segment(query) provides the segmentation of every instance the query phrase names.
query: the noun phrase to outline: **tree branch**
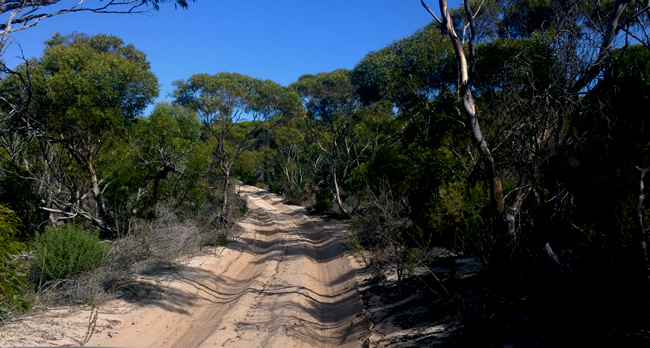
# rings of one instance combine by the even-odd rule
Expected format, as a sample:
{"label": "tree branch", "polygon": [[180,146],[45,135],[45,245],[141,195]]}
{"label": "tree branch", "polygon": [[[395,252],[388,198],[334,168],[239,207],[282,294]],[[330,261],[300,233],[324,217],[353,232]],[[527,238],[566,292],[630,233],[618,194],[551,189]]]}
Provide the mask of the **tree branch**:
{"label": "tree branch", "polygon": [[[0,25],[0,56],[6,52],[7,43],[11,34],[15,32],[31,28],[37,25],[43,19],[70,13],[83,12],[87,12],[107,14],[145,14],[152,10],[158,10],[160,3],[170,1],[168,0],[131,0],[117,1],[113,0],[107,1],[101,6],[91,7],[82,7],[86,0],[82,0],[68,8],[47,12],[48,6],[58,4],[62,0],[23,0],[21,1],[0,1],[0,14],[11,12],[6,22]],[[186,9],[188,5],[188,0],[175,0],[175,5]],[[41,13],[36,13],[41,8],[45,9]]]}
{"label": "tree branch", "polygon": [[610,51],[613,41],[619,29],[618,21],[619,21],[622,14],[627,7],[629,0],[616,0],[614,8],[610,14],[610,17],[602,43],[599,50],[599,53],[595,60],[569,90],[573,94],[577,94],[592,82],[602,70],[604,64],[609,57],[611,52]]}
{"label": "tree branch", "polygon": [[421,4],[432,16],[436,21],[437,22],[442,25],[442,22],[432,10],[428,7],[424,1],[425,0],[421,0]]}

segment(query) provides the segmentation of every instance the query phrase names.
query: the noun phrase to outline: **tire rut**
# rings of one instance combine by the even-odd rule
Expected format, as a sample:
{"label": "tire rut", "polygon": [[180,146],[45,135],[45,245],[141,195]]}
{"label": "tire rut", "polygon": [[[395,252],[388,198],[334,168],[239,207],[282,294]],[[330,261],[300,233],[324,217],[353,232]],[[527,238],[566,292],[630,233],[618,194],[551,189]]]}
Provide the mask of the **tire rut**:
{"label": "tire rut", "polygon": [[240,224],[245,231],[225,248],[222,258],[206,257],[196,266],[187,268],[172,279],[163,299],[151,307],[122,320],[122,324],[110,335],[92,340],[88,343],[95,346],[186,347],[359,347],[365,343],[368,335],[368,323],[363,314],[363,307],[358,293],[355,279],[357,268],[336,237],[346,226],[338,222],[308,216],[303,208],[284,205],[277,196],[250,186],[241,186],[241,194],[247,199],[250,215]]}

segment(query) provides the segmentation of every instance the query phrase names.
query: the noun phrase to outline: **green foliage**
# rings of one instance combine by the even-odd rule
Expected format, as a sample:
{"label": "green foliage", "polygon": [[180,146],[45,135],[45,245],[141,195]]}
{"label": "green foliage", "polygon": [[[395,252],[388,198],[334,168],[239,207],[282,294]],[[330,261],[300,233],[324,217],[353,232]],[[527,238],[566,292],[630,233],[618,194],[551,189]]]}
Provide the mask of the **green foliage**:
{"label": "green foliage", "polygon": [[155,217],[158,204],[165,204],[173,208],[173,213],[185,216],[196,214],[205,200],[205,192],[201,192],[202,176],[208,165],[211,156],[203,149],[200,141],[201,125],[195,114],[179,106],[160,102],[149,117],[137,118],[135,124],[129,129],[128,140],[122,147],[115,148],[102,159],[100,165],[106,169],[105,176],[112,183],[105,189],[105,194],[114,208],[119,221],[124,225],[131,217],[150,218]]}
{"label": "green foliage", "polygon": [[76,137],[91,137],[96,141],[105,141],[115,138],[116,132],[124,129],[125,121],[136,117],[158,94],[158,80],[150,71],[150,65],[144,53],[125,43],[120,39],[113,36],[99,35],[89,37],[82,34],[74,34],[50,41],[38,66],[32,70],[39,84],[43,84],[47,92],[36,99],[34,114],[40,116],[44,126],[50,131],[71,141]]}
{"label": "green foliage", "polygon": [[[23,179],[29,174],[21,168],[16,168],[14,172],[7,172],[0,180],[0,202],[4,202],[20,218],[21,222],[20,226],[18,227],[19,233],[16,237],[20,240],[24,241],[32,239],[40,224],[47,219],[47,212],[38,208],[42,198],[32,181]],[[8,165],[7,168],[12,166]]]}
{"label": "green foliage", "polygon": [[38,234],[34,242],[35,254],[35,266],[40,276],[39,280],[46,282],[70,277],[101,267],[106,261],[111,248],[110,244],[103,242],[95,235],[90,234],[75,224],[66,224],[59,226],[47,228],[43,234]]}
{"label": "green foliage", "polygon": [[224,231],[217,233],[217,237],[215,241],[216,246],[226,246],[229,241],[229,236],[227,232],[222,232]]}
{"label": "green foliage", "polygon": [[[191,76],[188,80],[175,82],[176,88],[175,93],[176,103],[196,113],[203,125],[204,132],[203,137],[212,155],[213,163],[212,168],[216,169],[223,180],[221,196],[222,220],[228,213],[229,207],[228,202],[231,170],[235,164],[239,163],[243,154],[248,150],[252,150],[265,139],[269,131],[285,119],[289,119],[298,113],[301,109],[299,96],[294,90],[283,87],[271,81],[257,79],[235,73],[218,73],[214,75],[198,74]],[[237,169],[244,177],[251,172],[244,162]],[[248,177],[249,181],[258,181]],[[255,172],[264,173],[263,169]]]}
{"label": "green foliage", "polygon": [[[565,182],[569,192],[573,193],[572,204],[563,210],[561,223],[570,226],[565,229],[571,232],[553,236],[558,242],[589,243],[596,241],[638,238],[635,207],[637,202],[640,172],[636,167],[647,167],[650,163],[650,142],[647,112],[650,108],[650,51],[641,45],[628,47],[624,50],[617,51],[613,65],[605,71],[605,76],[582,101],[582,117],[576,120],[577,133],[586,135],[576,142],[569,155],[555,162],[546,175],[549,181],[555,180]],[[645,220],[650,214],[647,202],[641,210]],[[646,188],[649,183],[646,176]]]}
{"label": "green foliage", "polygon": [[531,36],[536,31],[548,29],[552,27],[554,17],[556,9],[553,8],[552,1],[548,0],[522,1],[523,0],[507,1],[498,1],[502,7],[503,17],[500,22],[498,32],[500,36],[505,37],[518,38]]}
{"label": "green foliage", "polygon": [[313,205],[313,210],[318,213],[325,213],[331,211],[333,205],[331,199],[331,193],[329,189],[320,189],[315,193],[316,201]]}
{"label": "green foliage", "polygon": [[[477,89],[475,93],[483,96],[487,103],[493,104],[489,99],[511,95],[506,94],[504,90],[510,88],[514,89],[518,92],[518,96],[522,101],[536,91],[547,87],[553,83],[552,79],[559,79],[563,77],[555,75],[555,58],[549,40],[543,37],[534,37],[529,39],[514,40],[510,39],[499,39],[477,46],[477,54],[476,69],[479,73],[474,84]],[[504,102],[511,102],[509,99]]]}
{"label": "green foliage", "polygon": [[355,88],[351,80],[352,71],[344,69],[339,69],[328,73],[321,73],[314,75],[303,75],[295,82],[290,87],[298,92],[306,101],[306,107],[310,117],[323,120],[327,124],[334,124],[340,116],[350,112],[350,108],[355,107],[352,99],[355,95]]}
{"label": "green foliage", "polygon": [[21,224],[20,219],[10,210],[4,205],[0,205],[0,322],[5,318],[9,310],[15,309],[22,310],[30,309],[31,303],[22,297],[26,285],[27,275],[29,265],[19,255],[25,248],[24,244],[17,241],[15,237]]}
{"label": "green foliage", "polygon": [[244,120],[244,115],[248,120],[262,121],[269,120],[281,115],[292,116],[300,107],[300,101],[295,91],[283,87],[272,81],[256,79],[248,76],[236,73],[219,73],[214,75],[204,74],[195,74],[185,81],[175,81],[176,89],[174,93],[177,104],[184,106],[196,112],[203,123],[214,127],[218,130],[230,130],[230,122],[238,122]]}
{"label": "green foliage", "polygon": [[282,194],[288,203],[295,204],[301,204],[309,199],[309,193],[306,186],[315,176],[308,166],[312,155],[307,139],[309,130],[306,120],[302,118],[295,118],[274,128],[269,138],[264,165],[266,170],[265,176],[270,192]]}
{"label": "green foliage", "polygon": [[43,193],[44,197],[54,197],[62,202],[68,202],[87,213],[79,216],[96,216],[90,220],[101,228],[102,237],[115,237],[124,205],[118,195],[112,194],[113,203],[103,195],[109,168],[123,164],[126,135],[134,120],[158,94],[158,83],[143,52],[113,36],[103,35],[89,36],[75,33],[67,36],[56,35],[46,42],[46,48],[40,59],[23,64],[16,68],[20,75],[12,74],[0,82],[0,92],[6,100],[19,101],[19,109],[13,109],[12,104],[3,103],[6,112],[12,115],[19,134],[25,136],[23,141],[37,143],[33,156],[24,158],[25,167],[32,171],[28,176],[35,182],[39,182],[41,189],[56,191]]}
{"label": "green foliage", "polygon": [[400,112],[406,113],[411,117],[427,108],[427,102],[453,84],[456,80],[455,63],[449,42],[440,40],[441,33],[437,24],[430,24],[409,37],[394,43],[378,51],[367,54],[365,58],[356,65],[351,78],[362,101],[366,103],[372,103],[383,100],[387,100],[400,108]]}
{"label": "green foliage", "polygon": [[354,232],[349,232],[343,236],[343,242],[351,248],[355,250],[363,260],[365,266],[370,266],[369,261],[366,256],[366,252],[364,247],[362,238],[360,233]]}
{"label": "green foliage", "polygon": [[265,153],[262,149],[257,151],[246,151],[242,153],[238,161],[233,165],[232,172],[236,176],[245,184],[250,185],[255,185],[260,181],[260,177],[263,177],[264,171],[264,163]]}
{"label": "green foliage", "polygon": [[437,233],[439,237],[437,243],[444,243],[459,250],[481,257],[479,251],[487,249],[486,242],[481,235],[485,231],[486,224],[484,211],[490,204],[489,193],[483,182],[479,182],[472,185],[463,180],[444,183],[439,190],[439,197],[437,206],[430,216],[430,225]]}

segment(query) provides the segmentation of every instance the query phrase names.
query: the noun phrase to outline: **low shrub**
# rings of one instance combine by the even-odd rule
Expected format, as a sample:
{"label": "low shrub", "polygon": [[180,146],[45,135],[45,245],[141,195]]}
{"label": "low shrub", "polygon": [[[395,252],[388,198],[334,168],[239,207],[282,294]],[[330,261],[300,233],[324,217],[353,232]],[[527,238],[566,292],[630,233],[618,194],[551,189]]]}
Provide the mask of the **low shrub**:
{"label": "low shrub", "polygon": [[27,269],[29,266],[23,258],[19,256],[25,245],[17,241],[16,238],[21,221],[13,212],[4,205],[0,205],[0,321],[4,319],[8,314],[10,310],[17,309],[21,311],[27,309],[31,306],[30,302],[23,298],[23,295],[27,280]]}
{"label": "low shrub", "polygon": [[320,189],[315,193],[316,201],[313,206],[313,210],[318,213],[324,213],[329,212],[332,208],[333,204],[330,198],[331,194],[329,189]]}
{"label": "low shrub", "polygon": [[35,268],[38,274],[37,281],[45,283],[52,280],[63,279],[89,271],[93,270],[103,265],[107,259],[111,246],[103,242],[95,235],[90,234],[75,224],[65,224],[65,225],[47,228],[43,234],[37,234],[34,245],[35,249]]}

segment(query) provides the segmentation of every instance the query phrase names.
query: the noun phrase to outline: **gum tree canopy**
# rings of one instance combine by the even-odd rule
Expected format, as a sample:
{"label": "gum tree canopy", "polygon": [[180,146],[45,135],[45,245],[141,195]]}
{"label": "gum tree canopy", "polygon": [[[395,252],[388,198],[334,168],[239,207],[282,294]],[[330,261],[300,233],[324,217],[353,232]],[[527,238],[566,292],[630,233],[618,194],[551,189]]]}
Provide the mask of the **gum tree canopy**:
{"label": "gum tree canopy", "polygon": [[[96,165],[101,162],[102,156],[122,141],[128,126],[158,94],[158,83],[143,52],[113,36],[99,35],[91,37],[81,34],[62,36],[57,34],[46,42],[47,47],[40,60],[30,61],[18,67],[15,72],[0,82],[0,93],[5,125],[10,128],[2,138],[4,147],[9,148],[18,142],[25,144],[39,143],[38,151],[16,152],[14,158],[21,158],[19,165],[30,171],[30,176],[46,189],[47,202],[43,208],[55,214],[56,218],[82,216],[101,228],[104,238],[116,235],[112,215],[107,209],[103,192],[102,169]],[[13,135],[22,139],[7,138]]]}
{"label": "gum tree canopy", "polygon": [[[465,117],[465,125],[489,177],[490,195],[504,240],[513,248],[521,231],[521,211],[528,196],[540,206],[544,204],[539,198],[545,195],[540,174],[557,154],[571,149],[572,143],[581,139],[570,133],[586,122],[575,110],[596,110],[595,104],[587,105],[596,86],[603,82],[604,72],[620,63],[621,55],[635,44],[648,49],[650,45],[648,33],[650,1],[615,0],[592,2],[551,0],[538,2],[520,1],[499,1],[488,3],[464,0],[460,10],[450,10],[446,0],[438,0],[440,18],[421,0],[421,4],[432,16],[453,47],[458,76],[458,101]],[[490,115],[499,125],[500,136],[490,138]],[[494,66],[501,66],[502,72],[492,74],[488,65],[481,68],[481,61],[487,60]],[[491,74],[494,82],[486,84]],[[490,95],[503,97],[489,99]],[[528,66],[537,68],[525,71]]]}
{"label": "gum tree canopy", "polygon": [[204,74],[195,74],[185,81],[176,81],[176,103],[196,112],[203,125],[206,136],[211,144],[213,158],[223,177],[223,194],[221,220],[226,221],[231,170],[244,151],[251,149],[265,139],[267,134],[279,124],[281,120],[291,117],[299,112],[301,106],[298,94],[290,88],[285,88],[270,80],[262,80],[236,73],[221,72],[214,75]]}

